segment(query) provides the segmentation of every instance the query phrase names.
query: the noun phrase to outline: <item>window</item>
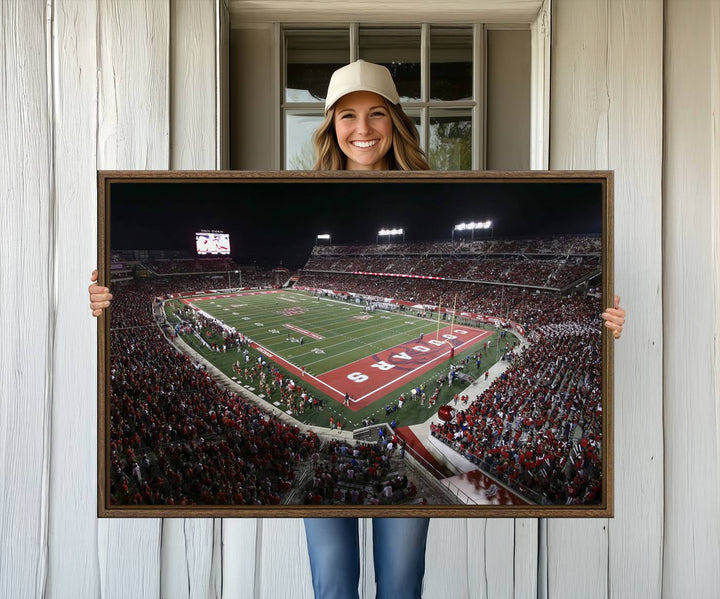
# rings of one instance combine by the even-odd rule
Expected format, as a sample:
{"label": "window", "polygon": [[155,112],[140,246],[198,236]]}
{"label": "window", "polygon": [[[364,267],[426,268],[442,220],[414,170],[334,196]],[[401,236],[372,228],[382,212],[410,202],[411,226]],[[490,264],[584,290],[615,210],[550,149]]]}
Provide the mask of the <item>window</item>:
{"label": "window", "polygon": [[[230,41],[230,168],[244,170],[311,169],[315,159],[310,137],[323,118],[324,97],[331,74],[337,68],[359,58],[387,65],[394,75],[405,111],[415,120],[431,166],[437,169],[478,169],[509,170],[530,168],[532,146],[540,159],[543,155],[543,126],[547,126],[547,64],[541,73],[532,97],[531,66],[548,53],[542,45],[533,50],[529,25],[372,25],[281,25],[269,22],[245,24],[232,29]],[[531,146],[531,114],[535,114],[535,145]],[[536,35],[539,40],[549,42],[549,38]]]}
{"label": "window", "polygon": [[431,168],[439,170],[467,170],[484,166],[483,130],[484,104],[481,94],[484,72],[483,29],[480,25],[452,26],[442,25],[387,26],[351,25],[345,27],[284,29],[282,33],[284,74],[282,100],[283,130],[283,165],[285,169],[304,170],[312,168],[314,157],[311,135],[322,120],[324,112],[323,102],[330,76],[335,69],[357,58],[385,65],[393,75],[404,110],[417,124],[423,148],[427,153]]}

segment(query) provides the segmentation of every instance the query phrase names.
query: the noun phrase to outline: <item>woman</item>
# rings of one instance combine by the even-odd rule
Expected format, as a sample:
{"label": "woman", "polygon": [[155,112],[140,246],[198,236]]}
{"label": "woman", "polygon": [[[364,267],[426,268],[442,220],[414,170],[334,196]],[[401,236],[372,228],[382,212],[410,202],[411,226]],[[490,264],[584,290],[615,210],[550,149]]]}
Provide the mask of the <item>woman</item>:
{"label": "woman", "polygon": [[[429,166],[420,147],[415,125],[400,107],[398,94],[389,71],[384,67],[359,60],[337,70],[331,78],[325,104],[325,119],[313,137],[316,153],[315,170],[428,170]],[[420,598],[424,573],[428,518],[373,518],[374,564],[378,598],[415,599]],[[317,599],[336,599],[357,598],[360,568],[358,518],[306,518],[305,525],[314,592]],[[619,298],[615,297],[614,308],[607,309],[602,315],[606,326],[619,339],[624,324],[625,312],[619,306]],[[89,288],[93,316],[98,316],[113,298],[108,289],[93,283]],[[92,280],[97,281],[97,271],[93,271]]]}
{"label": "woman", "polygon": [[[325,118],[313,137],[316,153],[315,170],[429,170],[414,123],[399,106],[399,96],[389,71],[382,66],[359,60],[333,72],[325,101]],[[428,518],[373,518],[373,555],[378,598],[413,599],[420,598],[424,573]],[[357,598],[360,569],[358,525],[358,518],[305,518],[305,525],[314,592],[317,599],[336,599]]]}

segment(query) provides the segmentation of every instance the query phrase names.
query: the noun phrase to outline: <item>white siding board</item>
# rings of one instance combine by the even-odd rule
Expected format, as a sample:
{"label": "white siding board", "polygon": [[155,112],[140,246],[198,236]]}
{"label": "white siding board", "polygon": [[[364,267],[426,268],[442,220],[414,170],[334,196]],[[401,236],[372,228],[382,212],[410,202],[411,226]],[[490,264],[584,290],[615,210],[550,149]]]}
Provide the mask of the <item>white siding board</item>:
{"label": "white siding board", "polygon": [[89,283],[89,274],[96,264],[96,151],[97,97],[97,4],[78,0],[56,0],[53,7],[54,137],[54,181],[56,204],[54,223],[55,282],[54,305],[57,317],[53,361],[53,410],[52,414],[49,543],[49,573],[45,596],[49,598],[97,597],[101,594],[97,550],[97,381],[95,375],[97,360],[97,322],[90,315],[86,288]]}
{"label": "white siding board", "polygon": [[519,518],[514,520],[514,548],[513,596],[518,599],[537,596],[539,559],[539,519]]}
{"label": "white siding board", "polygon": [[438,599],[448,597],[463,599],[470,597],[468,585],[468,568],[478,561],[472,559],[468,552],[473,550],[484,542],[485,530],[475,531],[473,541],[469,540],[469,531],[468,520],[456,518],[435,518],[430,520],[426,552],[426,571],[423,587],[423,599]]}
{"label": "white siding board", "polygon": [[211,567],[209,585],[207,592],[207,599],[222,599],[223,583],[223,519],[213,519],[213,538]]}
{"label": "white siding board", "polygon": [[720,586],[720,522],[717,516],[720,505],[720,464],[718,418],[720,407],[720,390],[717,386],[718,299],[715,295],[718,283],[717,232],[711,225],[717,224],[718,186],[718,137],[717,116],[719,111],[717,61],[720,30],[720,12],[714,2],[666,1],[665,108],[664,254],[665,258],[664,299],[665,313],[664,334],[667,344],[664,375],[665,452],[665,540],[663,560],[663,592],[666,596],[717,597]]}
{"label": "white siding board", "polygon": [[48,442],[51,405],[52,350],[54,319],[50,296],[53,282],[51,237],[53,194],[51,183],[51,116],[48,111],[49,87],[46,47],[46,18],[44,1],[4,3],[0,4],[0,63],[2,67],[0,87],[0,253],[0,324],[5,338],[0,346],[0,498],[0,597],[40,597],[45,586],[47,537],[49,454]]}
{"label": "white siding board", "polygon": [[313,595],[309,560],[303,520],[298,518],[267,518],[258,520],[257,554],[255,565],[255,597],[262,599],[312,599]]}
{"label": "white siding board", "polygon": [[610,595],[618,597],[662,596],[663,490],[662,376],[663,344],[662,321],[662,144],[663,117],[662,106],[663,2],[659,0],[640,2],[623,0],[608,3],[608,21],[609,168],[615,170],[614,236],[615,288],[629,314],[628,328],[621,341],[615,344],[615,443],[615,518],[608,521],[610,553],[609,568]]}
{"label": "white siding board", "polygon": [[[550,169],[605,169],[608,165],[608,117],[609,99],[607,85],[608,24],[606,3],[602,0],[581,3],[563,0],[554,0],[552,7],[553,12],[551,62],[551,118]],[[607,580],[608,558],[607,520],[551,519],[542,530],[546,537],[540,540],[545,546],[547,596],[563,598],[583,597],[600,599],[608,596]]]}
{"label": "white siding board", "polygon": [[98,0],[99,46],[99,78],[98,169],[167,169],[169,165],[169,73],[168,66],[169,2],[125,2],[121,0]]}
{"label": "white siding board", "polygon": [[550,169],[562,169],[607,168],[607,124],[609,100],[606,83],[607,33],[607,14],[604,0],[588,0],[581,2],[570,0],[553,0],[552,7],[551,81],[551,101],[550,122],[551,132],[550,155]]}
{"label": "white siding board", "polygon": [[477,599],[500,597],[513,597],[513,562],[514,542],[513,535],[514,521],[510,519],[470,519],[456,518],[450,519],[439,518],[431,520],[426,558],[426,574],[423,598],[430,599],[450,597]]}
{"label": "white siding board", "polygon": [[[168,65],[169,43],[169,4],[165,2],[124,2],[117,0],[100,0],[99,5],[99,51],[98,164],[98,169],[167,169],[169,165],[169,78]],[[159,597],[161,584],[161,519],[102,519],[99,524],[99,551],[102,597],[122,597],[135,599]]]}
{"label": "white siding board", "polygon": [[215,59],[215,0],[171,0],[170,8],[171,18],[170,45],[170,106],[171,126],[170,149],[170,168],[206,170],[216,168],[216,94],[217,88]]}
{"label": "white siding board", "polygon": [[256,548],[257,544],[258,524],[262,520],[251,518],[221,519],[222,525],[222,599],[252,599],[261,596],[256,593],[255,574],[258,555]]}
{"label": "white siding board", "polygon": [[98,557],[100,573],[101,597],[105,599],[155,599],[160,596],[160,561],[161,519],[128,519],[103,519],[99,521]]}
{"label": "white siding board", "polygon": [[[716,397],[720,392],[720,26],[720,5],[714,4],[711,13],[711,21],[714,32],[711,49],[710,82],[712,114],[711,163],[711,213],[712,253],[714,311],[714,330],[713,334],[714,344],[712,366],[713,380]],[[720,430],[720,410],[716,410],[716,422],[715,431]]]}
{"label": "white siding board", "polygon": [[615,518],[611,520],[548,522],[548,596],[657,596],[661,593],[660,564],[662,552],[662,461],[663,445],[661,421],[662,373],[661,223],[659,219],[662,175],[662,2],[603,1],[578,3],[554,0],[551,141],[551,168],[608,168],[615,171],[615,287],[630,315],[629,327],[615,351]]}
{"label": "white siding board", "polygon": [[184,598],[201,599],[214,596],[214,590],[217,586],[214,580],[214,576],[221,576],[221,571],[213,568],[215,529],[212,519],[168,518],[163,519],[161,547],[161,597],[176,599]]}
{"label": "white siding board", "polygon": [[[215,11],[214,0],[170,0],[170,169],[207,170],[216,168],[216,126]],[[161,564],[161,596],[169,598],[201,598],[218,596],[222,585],[222,556],[212,549],[220,544],[221,526],[216,527],[213,519],[191,519],[170,518],[163,520]]]}
{"label": "white siding board", "polygon": [[606,520],[598,521],[574,519],[568,520],[548,520],[547,531],[547,579],[548,597],[573,599],[580,597],[587,599],[595,598],[602,599],[608,597],[608,583],[607,579],[608,563],[608,541]]}
{"label": "white siding board", "polygon": [[[516,539],[514,534],[515,524],[514,519],[488,519],[485,533],[485,551],[484,562],[485,576],[487,583],[487,597],[492,599],[498,597],[512,597],[514,593],[514,555]],[[467,543],[472,543],[474,539],[469,538]]]}
{"label": "white siding board", "polygon": [[[486,556],[487,546],[487,537],[488,519],[467,519],[467,537],[464,542],[467,553],[466,576],[464,577],[467,587],[465,595],[472,599],[488,599],[487,562]],[[433,579],[439,575],[432,572]]]}

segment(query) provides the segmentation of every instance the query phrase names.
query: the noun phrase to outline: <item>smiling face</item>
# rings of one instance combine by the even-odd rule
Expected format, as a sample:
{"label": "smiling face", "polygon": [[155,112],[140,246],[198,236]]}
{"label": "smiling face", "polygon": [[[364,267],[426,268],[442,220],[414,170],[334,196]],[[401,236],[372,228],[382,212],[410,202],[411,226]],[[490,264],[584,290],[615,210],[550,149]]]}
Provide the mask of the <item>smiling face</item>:
{"label": "smiling face", "polygon": [[385,99],[376,93],[365,91],[356,91],[343,96],[335,105],[334,117],[333,121],[339,147],[346,157],[346,170],[386,170],[389,164],[387,155],[392,146],[393,125]]}

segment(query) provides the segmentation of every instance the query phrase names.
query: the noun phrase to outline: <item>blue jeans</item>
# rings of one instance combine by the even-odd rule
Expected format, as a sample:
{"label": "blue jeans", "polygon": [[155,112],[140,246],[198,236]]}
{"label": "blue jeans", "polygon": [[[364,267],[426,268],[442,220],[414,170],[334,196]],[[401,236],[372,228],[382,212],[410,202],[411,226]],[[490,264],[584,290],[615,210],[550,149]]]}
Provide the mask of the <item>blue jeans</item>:
{"label": "blue jeans", "polygon": [[[377,599],[420,599],[425,565],[425,553],[429,518],[373,518],[373,550]],[[358,518],[306,518],[304,522],[311,567],[315,599],[358,599],[358,587],[360,570]]]}

